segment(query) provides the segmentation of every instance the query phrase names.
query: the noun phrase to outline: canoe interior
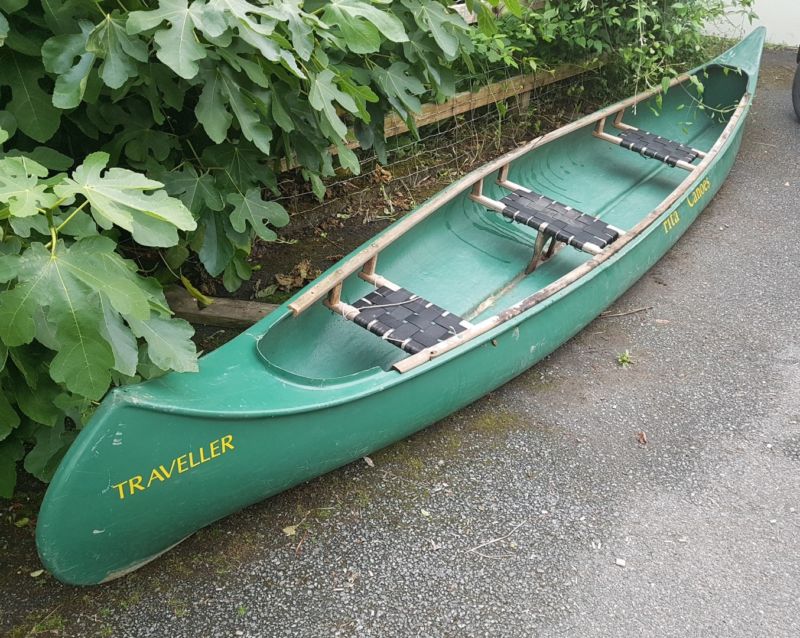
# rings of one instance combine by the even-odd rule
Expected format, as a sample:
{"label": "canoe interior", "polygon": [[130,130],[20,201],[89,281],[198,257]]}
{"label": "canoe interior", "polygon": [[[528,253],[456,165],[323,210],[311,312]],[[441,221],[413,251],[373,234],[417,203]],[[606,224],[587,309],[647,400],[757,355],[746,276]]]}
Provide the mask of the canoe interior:
{"label": "canoe interior", "polygon": [[[566,247],[528,276],[522,274],[530,259],[536,231],[514,223],[470,200],[466,190],[379,253],[376,271],[387,279],[473,322],[493,315],[550,284],[591,258],[588,254]],[[532,150],[511,164],[508,179],[603,220],[623,230],[628,230],[657,207],[689,174],[593,137],[591,124]],[[298,316],[286,315],[259,340],[258,350],[272,373],[300,380],[334,380],[388,369],[407,354],[318,304]],[[713,64],[700,77],[704,85],[703,110],[698,108],[698,94],[689,81],[671,88],[664,97],[662,109],[656,109],[654,98],[626,111],[624,122],[707,152],[722,133],[730,113],[748,88],[746,74]],[[350,304],[375,287],[353,275],[345,281],[341,298]],[[499,200],[509,192],[496,185],[496,173],[484,180],[484,194]],[[498,296],[489,307],[478,307],[492,294]]]}

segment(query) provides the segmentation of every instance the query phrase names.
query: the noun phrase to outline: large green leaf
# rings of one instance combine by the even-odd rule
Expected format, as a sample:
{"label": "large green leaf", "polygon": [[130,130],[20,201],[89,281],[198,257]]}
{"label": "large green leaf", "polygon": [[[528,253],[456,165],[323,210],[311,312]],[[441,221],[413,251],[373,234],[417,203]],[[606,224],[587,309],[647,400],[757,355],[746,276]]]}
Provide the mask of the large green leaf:
{"label": "large green leaf", "polygon": [[76,436],[76,431],[66,431],[63,420],[51,427],[38,427],[35,431],[36,444],[26,456],[24,462],[25,469],[40,480],[46,482],[50,481],[64,455]]}
{"label": "large green leaf", "polygon": [[[36,334],[35,315],[40,306],[48,308],[47,320],[53,327],[61,346],[50,368],[50,375],[74,392],[90,398],[99,398],[104,393],[110,379],[108,370],[115,365],[113,352],[108,342],[103,338],[104,322],[101,299],[126,317],[146,319],[150,316],[151,296],[128,263],[114,252],[114,241],[100,236],[82,239],[69,247],[59,241],[53,254],[40,244],[34,244],[23,253],[18,270],[18,283],[13,289],[0,293],[0,337],[7,345],[16,346],[31,342]],[[74,374],[82,366],[88,367],[86,373]]]}
{"label": "large green leaf", "polygon": [[268,166],[263,163],[263,156],[255,147],[245,142],[235,143],[227,143],[207,146],[202,155],[202,160],[214,173],[220,189],[227,191],[245,192],[249,188],[256,184],[270,185],[276,182],[275,176]]}
{"label": "large green leaf", "polygon": [[278,21],[286,24],[291,35],[292,44],[299,57],[305,61],[310,59],[314,49],[313,27],[324,29],[325,25],[317,17],[312,14],[304,12],[301,8],[305,0],[283,0],[273,5],[264,7],[266,14]]}
{"label": "large green leaf", "polygon": [[200,1],[191,2],[187,0],[159,0],[157,9],[149,11],[135,11],[129,14],[126,26],[127,34],[134,35],[156,28],[164,22],[169,23],[169,27],[155,31],[154,40],[157,46],[157,58],[184,79],[193,79],[199,71],[198,62],[207,56],[206,48],[199,42],[195,33],[195,26],[203,24],[203,15],[206,4]]}
{"label": "large green leaf", "polygon": [[329,25],[337,27],[341,32],[344,45],[355,53],[360,54],[372,53],[378,51],[383,38],[394,42],[406,42],[408,38],[402,22],[388,11],[383,11],[374,5],[378,4],[391,5],[390,0],[382,0],[371,2],[364,0],[332,0],[325,4],[322,20]]}
{"label": "large green leaf", "polygon": [[202,25],[204,31],[213,38],[213,31],[209,32],[208,25],[209,21],[216,28],[219,23],[225,23],[237,32],[242,41],[250,45],[269,61],[282,64],[299,78],[306,78],[305,74],[299,66],[291,50],[289,42],[274,33],[277,21],[270,16],[276,12],[267,7],[252,4],[244,0],[210,0],[203,11],[204,26]]}
{"label": "large green leaf", "polygon": [[223,216],[214,212],[208,212],[202,216],[200,222],[202,229],[202,241],[198,249],[198,255],[204,267],[210,275],[215,277],[221,274],[229,264],[235,252],[235,247],[226,235],[224,226],[225,222]]}
{"label": "large green leaf", "polygon": [[454,59],[458,54],[460,41],[459,34],[468,28],[462,17],[437,2],[414,0],[402,0],[403,4],[410,9],[418,25],[424,30],[429,32],[447,59]]}
{"label": "large green leaf", "polygon": [[422,104],[417,96],[424,94],[425,88],[416,76],[411,73],[408,63],[398,61],[393,63],[389,68],[378,68],[372,71],[378,84],[385,94],[392,105],[403,118],[408,120],[412,113],[419,112]]}
{"label": "large green leaf", "polygon": [[16,217],[30,217],[54,206],[58,199],[40,179],[47,176],[49,170],[25,156],[0,158],[0,202],[7,205],[10,215]]}
{"label": "large green leaf", "polygon": [[0,441],[4,440],[20,423],[19,415],[9,401],[6,395],[6,390],[0,387]]}
{"label": "large green leaf", "polygon": [[218,70],[214,70],[204,74],[205,84],[195,110],[197,118],[213,141],[220,143],[226,139],[229,127],[234,117],[246,139],[250,141],[265,154],[269,154],[272,131],[267,115],[267,106],[240,83],[240,79],[224,66]]}
{"label": "large green leaf", "polygon": [[226,97],[221,74],[214,70],[203,74],[203,88],[195,108],[195,115],[211,140],[219,145],[226,139],[233,117],[226,107]]}
{"label": "large green leaf", "polygon": [[31,387],[22,378],[14,379],[10,386],[19,410],[27,417],[34,422],[50,426],[56,423],[60,415],[59,409],[55,406],[54,401],[61,391],[59,387],[50,379],[44,365],[39,364],[42,374],[37,375],[37,383],[35,388]]}
{"label": "large green leaf", "polygon": [[50,95],[38,84],[44,78],[44,70],[40,61],[34,58],[22,55],[4,46],[0,51],[0,68],[4,69],[0,77],[0,85],[8,86],[11,91],[11,99],[4,107],[15,117],[20,130],[29,137],[39,142],[46,142],[59,128],[61,112],[53,106]]}
{"label": "large green leaf", "polygon": [[309,102],[313,108],[320,112],[334,133],[343,139],[347,133],[347,127],[337,112],[335,102],[352,113],[358,113],[358,107],[350,95],[340,90],[334,81],[335,77],[332,71],[327,68],[312,78],[311,89],[309,93]]}
{"label": "large green leaf", "polygon": [[224,199],[215,185],[213,177],[208,172],[199,174],[193,166],[186,165],[179,170],[164,173],[159,176],[160,180],[164,182],[169,193],[173,196],[177,196],[192,213],[199,215],[205,207],[215,211],[221,211],[224,206]]}
{"label": "large green leaf", "polygon": [[109,303],[101,296],[102,313],[103,313],[100,331],[106,342],[110,345],[114,359],[113,368],[121,373],[131,377],[135,375],[138,359],[138,350],[136,340],[129,327],[125,325],[122,319]]}
{"label": "large green leaf", "polygon": [[88,52],[93,53],[103,60],[99,69],[99,73],[105,84],[114,89],[121,87],[130,78],[136,77],[139,72],[139,63],[147,62],[148,56],[147,48],[144,42],[138,38],[130,35],[126,32],[126,19],[120,16],[119,11],[115,10],[111,13],[105,15],[105,19],[97,25],[89,37],[86,48]]}
{"label": "large green leaf", "polygon": [[177,229],[192,230],[196,228],[196,223],[188,209],[177,199],[168,196],[161,183],[125,169],[113,168],[102,174],[108,162],[108,153],[98,152],[88,156],[82,165],[73,172],[71,179],[67,178],[53,190],[60,198],[81,195],[89,201],[94,218],[101,227],[106,228],[116,225],[129,231],[137,242],[144,245],[167,247],[177,243]]}
{"label": "large green leaf", "polygon": [[164,370],[172,369],[181,372],[197,371],[196,351],[191,339],[194,331],[190,324],[182,320],[176,319],[168,319],[155,316],[146,321],[131,319],[129,323],[135,335],[144,338],[148,345],[148,353],[150,358],[155,365]]}
{"label": "large green leaf", "polygon": [[234,209],[230,216],[230,220],[234,229],[240,232],[244,232],[248,224],[260,238],[266,241],[274,241],[277,237],[276,233],[267,225],[269,224],[275,227],[282,227],[289,223],[289,217],[284,207],[275,202],[262,200],[260,188],[250,188],[244,196],[235,192],[227,197],[228,202],[234,205]]}
{"label": "large green leaf", "polygon": [[77,24],[81,30],[81,34],[66,34],[54,36],[45,41],[41,51],[44,65],[46,70],[57,75],[52,98],[53,105],[61,109],[70,109],[79,105],[83,99],[87,86],[90,72],[93,68],[96,57],[94,53],[87,51],[87,42],[94,26],[88,21],[82,20]]}
{"label": "large green leaf", "polygon": [[[70,391],[93,400],[99,400],[106,393],[111,381],[110,369],[115,365],[114,354],[109,344],[98,331],[96,309],[84,301],[79,305],[58,308],[57,333],[63,344],[50,363],[50,376],[54,380],[65,385]],[[72,291],[65,290],[66,295]],[[51,309],[51,317],[55,311]]]}
{"label": "large green leaf", "polygon": [[16,255],[0,255],[0,283],[5,283],[16,277],[18,267],[19,257]]}
{"label": "large green leaf", "polygon": [[101,398],[110,383],[110,369],[115,364],[112,350],[99,331],[102,316],[98,295],[105,295],[116,308],[145,317],[149,316],[148,298],[136,287],[132,272],[128,278],[120,276],[119,264],[114,272],[115,261],[122,261],[113,251],[114,243],[103,236],[81,240],[69,249],[60,241],[54,254],[35,243],[21,256],[17,286],[0,294],[0,337],[9,347],[31,342],[37,330],[33,319],[39,307],[47,307],[47,321],[54,326],[61,347],[50,364],[50,376],[77,394],[93,399]]}

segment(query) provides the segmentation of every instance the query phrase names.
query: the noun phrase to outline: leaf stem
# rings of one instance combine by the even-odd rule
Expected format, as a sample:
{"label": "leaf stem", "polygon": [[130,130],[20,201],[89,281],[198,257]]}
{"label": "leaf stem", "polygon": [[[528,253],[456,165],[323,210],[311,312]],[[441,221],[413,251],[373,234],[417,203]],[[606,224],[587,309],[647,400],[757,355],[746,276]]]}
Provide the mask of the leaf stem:
{"label": "leaf stem", "polygon": [[55,227],[52,211],[52,208],[48,208],[45,212],[44,210],[50,230],[51,237],[51,241],[48,246],[51,251],[51,256],[55,256],[57,241],[57,230]]}
{"label": "leaf stem", "polygon": [[60,232],[67,223],[73,219],[75,215],[83,209],[89,202],[89,200],[85,200],[80,206],[76,207],[74,211],[56,228],[56,232]]}
{"label": "leaf stem", "polygon": [[51,240],[45,247],[51,249],[51,255],[55,255],[58,234],[68,222],[72,220],[76,214],[82,210],[90,200],[86,200],[79,206],[62,222],[56,227],[53,220],[52,210],[60,204],[63,200],[63,198],[52,207],[46,210],[45,212],[50,228]]}

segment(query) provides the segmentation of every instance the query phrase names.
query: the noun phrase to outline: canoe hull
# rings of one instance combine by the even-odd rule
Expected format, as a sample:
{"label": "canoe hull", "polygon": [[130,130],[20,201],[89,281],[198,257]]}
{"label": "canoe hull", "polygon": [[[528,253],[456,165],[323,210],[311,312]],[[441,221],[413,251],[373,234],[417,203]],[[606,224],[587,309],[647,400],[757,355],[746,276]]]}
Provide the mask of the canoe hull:
{"label": "canoe hull", "polygon": [[[157,381],[113,390],[63,459],[43,502],[37,526],[37,544],[43,564],[63,582],[85,585],[111,580],[146,563],[201,528],[240,509],[406,437],[470,403],[522,373],[580,331],[633,284],[666,253],[703,210],[730,173],[742,136],[749,100],[711,162],[693,174],[688,188],[679,188],[674,202],[640,233],[595,263],[573,282],[477,338],[406,373],[374,368],[330,382],[277,373],[256,346],[260,338],[289,317],[288,304],[224,347],[201,360],[198,375],[168,375]],[[717,59],[744,69],[750,76],[748,91],[753,92],[763,31]],[[313,396],[316,403],[295,406],[286,397]],[[257,407],[273,401],[270,409]]]}
{"label": "canoe hull", "polygon": [[[517,376],[579,332],[633,284],[668,251],[710,201],[730,171],[742,138],[741,125],[727,142],[714,163],[694,181],[693,186],[641,236],[568,288],[492,331],[478,344],[473,344],[444,365],[424,366],[402,383],[325,409],[271,416],[233,414],[211,418],[150,406],[140,390],[116,389],[78,439],[60,468],[45,501],[37,528],[38,549],[44,565],[60,579],[72,584],[92,584],[113,579],[151,560],[202,527],[245,507],[406,437],[466,405]],[[91,504],[87,509],[76,507],[77,502]]]}

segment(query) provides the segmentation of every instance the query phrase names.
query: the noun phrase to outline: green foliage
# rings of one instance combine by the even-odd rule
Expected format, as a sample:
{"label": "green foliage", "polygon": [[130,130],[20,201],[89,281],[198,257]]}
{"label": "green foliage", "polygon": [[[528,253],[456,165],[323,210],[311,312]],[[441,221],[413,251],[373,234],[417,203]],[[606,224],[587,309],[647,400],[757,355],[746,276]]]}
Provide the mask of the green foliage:
{"label": "green foliage", "polygon": [[[248,258],[253,240],[274,241],[290,217],[273,196],[277,194],[276,168],[296,164],[321,199],[324,195],[324,179],[339,171],[359,173],[359,159],[351,149],[355,128],[364,147],[383,153],[383,119],[392,107],[410,122],[428,91],[442,98],[454,92],[449,66],[472,49],[468,25],[442,0],[23,0],[0,3],[0,97],[0,207],[0,496],[12,493],[16,461],[46,481],[75,433],[110,386],[142,378],[163,370],[192,370],[196,362],[190,326],[172,319],[157,280],[143,277],[125,254],[131,247],[150,264],[163,262],[177,274],[187,259],[196,259],[231,291],[252,275]],[[468,0],[488,30],[500,0]]]}
{"label": "green foliage", "polygon": [[[412,113],[420,108],[420,96],[430,90],[441,98],[454,92],[448,65],[471,51],[470,28],[445,0],[161,0],[32,2],[4,5],[9,31],[0,53],[7,70],[2,80],[8,99],[0,118],[16,146],[28,150],[43,142],[68,154],[106,152],[111,165],[123,165],[165,183],[168,196],[178,196],[198,223],[197,237],[180,236],[181,255],[195,254],[212,275],[236,267],[237,254],[246,256],[255,237],[270,241],[288,219],[267,193],[277,194],[274,166],[297,163],[320,198],[324,195],[323,179],[334,174],[334,153],[341,170],[357,173],[358,160],[348,147],[355,124],[364,148],[373,146],[382,155],[382,122],[391,107],[412,124]],[[493,10],[501,0],[469,0],[485,29],[493,28]],[[121,224],[140,244],[153,245],[148,233],[160,220],[136,220],[136,226]],[[257,223],[241,223],[248,210],[260,210]],[[242,279],[230,276],[225,283],[236,288]],[[519,2],[508,2],[509,9],[520,12]]]}
{"label": "green foliage", "polygon": [[680,71],[701,61],[705,54],[703,28],[706,23],[734,12],[752,16],[753,0],[574,0],[548,0],[542,9],[525,13],[521,16],[507,16],[501,20],[495,33],[474,32],[473,36],[476,58],[485,60],[491,68],[499,63],[522,72],[529,72],[549,68],[560,62],[603,58],[607,73],[614,78],[617,91],[624,95],[665,84]]}
{"label": "green foliage", "polygon": [[169,246],[178,242],[176,229],[193,230],[197,225],[182,201],[168,196],[160,183],[123,168],[106,169],[108,155],[99,151],[88,158],[70,174],[50,172],[45,166],[22,154],[0,158],[0,344],[0,496],[11,497],[16,480],[15,463],[23,458],[25,469],[44,481],[49,479],[79,428],[111,385],[152,376],[155,371],[197,369],[191,326],[172,318],[158,283],[140,276],[136,265],[116,252],[115,229],[125,229],[146,246]]}

